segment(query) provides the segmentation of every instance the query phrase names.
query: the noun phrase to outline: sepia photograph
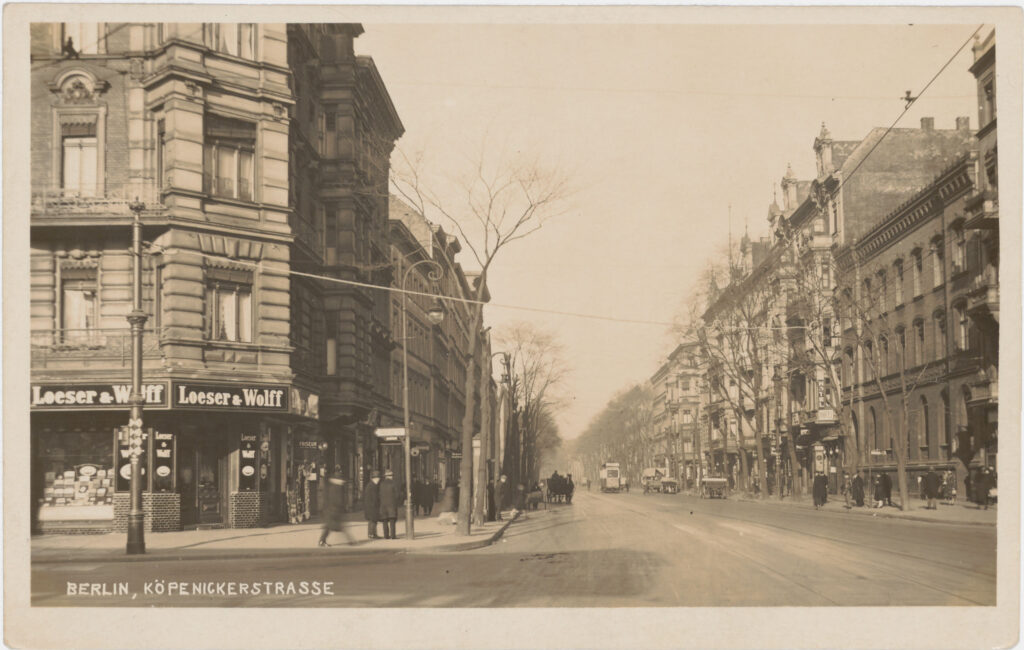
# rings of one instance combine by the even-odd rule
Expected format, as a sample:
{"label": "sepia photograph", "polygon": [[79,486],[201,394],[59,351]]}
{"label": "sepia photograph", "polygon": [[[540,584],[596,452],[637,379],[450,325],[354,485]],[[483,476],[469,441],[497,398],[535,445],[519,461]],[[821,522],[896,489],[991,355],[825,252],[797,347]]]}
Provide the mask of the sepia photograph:
{"label": "sepia photograph", "polygon": [[5,642],[12,647],[1009,647],[1020,640],[1021,16],[1020,8],[434,7],[139,5],[7,5],[4,50],[4,394]]}

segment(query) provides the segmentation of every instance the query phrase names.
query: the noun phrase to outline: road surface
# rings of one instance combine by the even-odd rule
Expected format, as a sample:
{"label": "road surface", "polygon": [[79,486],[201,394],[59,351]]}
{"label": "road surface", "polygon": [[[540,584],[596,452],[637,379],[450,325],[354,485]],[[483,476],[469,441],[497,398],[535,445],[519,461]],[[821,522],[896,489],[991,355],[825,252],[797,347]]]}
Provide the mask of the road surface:
{"label": "road surface", "polygon": [[[44,606],[76,605],[199,606],[402,607],[774,606],[995,605],[996,535],[995,527],[927,523],[726,500],[703,500],[681,495],[604,494],[583,491],[571,506],[555,506],[513,524],[499,544],[474,551],[434,555],[349,553],[303,557],[33,565],[33,604]],[[161,595],[143,593],[143,584],[157,581],[240,581],[293,584],[303,581],[332,581],[331,594]],[[127,595],[68,596],[67,582],[130,586]]]}

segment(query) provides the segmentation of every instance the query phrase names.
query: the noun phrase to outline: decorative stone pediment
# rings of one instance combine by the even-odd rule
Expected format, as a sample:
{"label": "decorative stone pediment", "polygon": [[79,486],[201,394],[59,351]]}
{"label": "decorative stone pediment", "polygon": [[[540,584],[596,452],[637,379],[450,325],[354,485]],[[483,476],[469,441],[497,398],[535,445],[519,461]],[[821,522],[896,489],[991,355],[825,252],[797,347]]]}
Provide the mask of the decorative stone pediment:
{"label": "decorative stone pediment", "polygon": [[59,97],[61,103],[74,105],[79,104],[93,104],[97,102],[99,97],[109,88],[109,83],[97,78],[85,69],[74,68],[60,73],[49,85],[50,90]]}

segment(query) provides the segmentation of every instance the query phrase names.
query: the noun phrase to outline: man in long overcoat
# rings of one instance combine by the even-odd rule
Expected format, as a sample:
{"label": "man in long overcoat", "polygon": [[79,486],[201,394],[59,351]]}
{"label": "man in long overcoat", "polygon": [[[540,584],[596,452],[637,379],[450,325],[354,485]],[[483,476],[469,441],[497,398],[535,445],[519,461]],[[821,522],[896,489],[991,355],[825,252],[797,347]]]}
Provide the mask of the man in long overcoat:
{"label": "man in long overcoat", "polygon": [[396,534],[397,509],[400,501],[398,487],[393,478],[393,471],[387,470],[384,475],[384,479],[380,482],[379,489],[379,507],[380,517],[384,525],[384,539],[397,539]]}
{"label": "man in long overcoat", "polygon": [[852,494],[856,507],[863,507],[865,498],[864,485],[864,480],[861,474],[859,472],[853,479],[851,484]]}
{"label": "man in long overcoat", "polygon": [[887,472],[882,472],[880,477],[886,506],[892,506],[892,480]]}
{"label": "man in long overcoat", "polygon": [[364,513],[365,517],[368,523],[368,539],[378,539],[377,530],[377,523],[380,518],[380,506],[379,493],[380,473],[376,470],[372,470],[370,476],[370,480],[365,484],[363,497]]}
{"label": "man in long overcoat", "polygon": [[812,492],[814,504],[816,509],[824,505],[827,500],[827,477],[823,474],[819,474],[814,477],[812,485]]}

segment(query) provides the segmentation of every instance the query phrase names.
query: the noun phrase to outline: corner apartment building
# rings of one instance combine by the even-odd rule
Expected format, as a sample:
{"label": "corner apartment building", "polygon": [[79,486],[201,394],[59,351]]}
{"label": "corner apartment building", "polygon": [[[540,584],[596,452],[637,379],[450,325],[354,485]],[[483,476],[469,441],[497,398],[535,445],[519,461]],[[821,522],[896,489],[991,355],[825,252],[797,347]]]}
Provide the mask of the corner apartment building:
{"label": "corner apartment building", "polygon": [[[440,488],[458,482],[462,424],[466,406],[465,385],[468,363],[470,313],[468,304],[457,300],[442,300],[409,294],[405,302],[407,326],[409,402],[413,433],[411,439],[417,451],[412,468],[413,480],[427,479]],[[403,278],[408,291],[467,299],[475,295],[472,275],[467,276],[456,258],[462,247],[459,239],[425,217],[393,195],[390,200],[390,239],[395,288],[402,288]],[[391,381],[395,404],[401,407],[403,383],[402,347],[397,346],[391,354]],[[489,341],[484,334],[478,333],[476,369],[491,368]],[[391,300],[391,320],[395,337],[400,337],[403,303],[401,294],[393,293]],[[436,304],[441,307],[444,317],[440,323],[432,324],[427,311]],[[491,402],[491,424],[496,423],[495,387],[492,382],[486,396]],[[479,430],[481,421],[479,391],[475,398],[474,418]],[[497,443],[492,439],[488,449],[497,451]]]}
{"label": "corner apartment building", "polygon": [[651,419],[654,430],[653,451],[654,466],[668,468],[667,475],[678,480],[681,488],[692,486],[697,474],[697,467],[700,463],[701,440],[696,439],[702,432],[699,425],[700,411],[700,352],[697,342],[679,344],[650,380],[654,396]]}
{"label": "corner apartment building", "polygon": [[387,370],[392,345],[387,299],[379,292],[294,278],[292,270],[387,284],[376,263],[388,261],[386,181],[390,148],[403,129],[371,60],[354,54],[352,41],[363,30],[359,25],[54,23],[32,25],[31,373],[32,513],[36,531],[88,532],[125,528],[130,472],[122,430],[127,423],[130,347],[126,317],[131,304],[129,233],[135,207],[145,230],[143,307],[149,316],[143,342],[145,406],[144,504],[147,530],[173,530],[185,526],[251,526],[315,515],[324,471],[340,464],[353,485],[381,459],[369,433],[376,413],[392,406]]}

